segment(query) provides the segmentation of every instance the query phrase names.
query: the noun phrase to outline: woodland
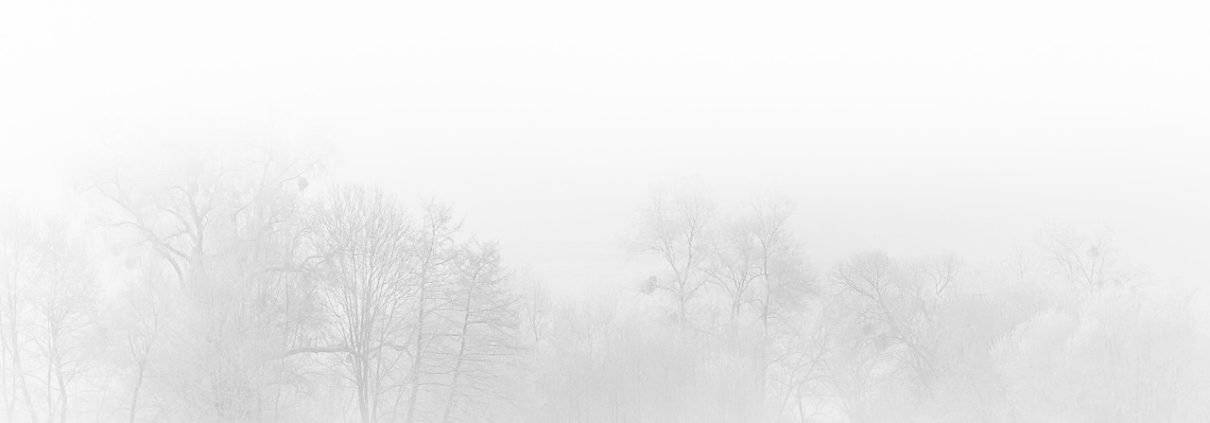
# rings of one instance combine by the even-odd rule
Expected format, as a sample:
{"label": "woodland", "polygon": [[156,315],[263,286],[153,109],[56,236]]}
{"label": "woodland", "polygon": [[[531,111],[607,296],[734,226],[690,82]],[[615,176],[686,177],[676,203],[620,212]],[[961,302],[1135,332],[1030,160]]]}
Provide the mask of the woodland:
{"label": "woodland", "polygon": [[800,204],[770,195],[743,201],[718,201],[694,188],[658,187],[634,207],[634,226],[617,248],[656,264],[650,277],[564,299],[550,295],[547,283],[515,272],[505,247],[463,228],[472,217],[439,200],[402,198],[372,185],[343,181],[329,173],[323,159],[261,147],[208,156],[187,155],[137,166],[110,166],[78,179],[70,213],[35,213],[10,200],[0,215],[0,420],[8,422],[991,422],[1136,422],[1205,421],[1210,415],[1210,359],[1206,326],[1189,304],[1190,293],[1150,278],[1119,251],[1110,230],[1085,232],[1058,225],[1039,228],[1035,238],[991,262],[966,260],[961,253],[895,257],[873,246],[831,263],[814,262],[804,251],[813,240],[798,230]]}

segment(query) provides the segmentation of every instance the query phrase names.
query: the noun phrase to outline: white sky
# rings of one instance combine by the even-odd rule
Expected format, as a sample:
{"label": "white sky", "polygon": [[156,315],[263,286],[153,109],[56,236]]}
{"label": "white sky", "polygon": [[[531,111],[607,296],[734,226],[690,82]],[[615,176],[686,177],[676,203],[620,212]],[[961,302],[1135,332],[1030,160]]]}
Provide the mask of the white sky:
{"label": "white sky", "polygon": [[403,2],[210,1],[206,2],[4,0],[0,10],[0,193],[46,199],[65,175],[114,144],[243,132],[285,139],[326,139],[340,147],[340,175],[376,181],[410,198],[433,196],[456,203],[472,228],[501,242],[509,259],[563,290],[640,278],[642,272],[620,246],[650,185],[670,178],[693,177],[713,185],[722,197],[748,189],[774,189],[800,202],[797,227],[819,265],[859,248],[884,248],[893,253],[952,251],[969,256],[998,255],[1014,240],[1028,242],[1044,220],[1113,227],[1123,248],[1160,278],[1207,281],[1210,196],[1207,147],[1210,131],[1210,5],[1204,1],[683,1],[477,1]]}

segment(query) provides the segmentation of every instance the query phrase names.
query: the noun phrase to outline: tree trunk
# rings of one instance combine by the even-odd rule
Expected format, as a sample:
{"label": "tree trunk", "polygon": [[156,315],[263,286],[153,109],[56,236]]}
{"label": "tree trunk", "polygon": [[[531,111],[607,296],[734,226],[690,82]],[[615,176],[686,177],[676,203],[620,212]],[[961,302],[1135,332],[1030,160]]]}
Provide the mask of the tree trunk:
{"label": "tree trunk", "polygon": [[450,391],[447,400],[447,402],[442,421],[444,423],[448,423],[457,390],[459,376],[465,353],[466,343],[470,317],[470,312],[472,300],[473,286],[468,289],[467,297],[464,309],[464,320],[460,336],[460,344],[450,384]]}
{"label": "tree trunk", "polygon": [[139,360],[136,381],[133,389],[131,402],[129,412],[128,423],[134,423],[135,420],[141,386],[143,382],[146,364],[146,358]]}
{"label": "tree trunk", "polygon": [[405,422],[409,423],[413,422],[417,397],[419,392],[420,378],[420,367],[424,361],[422,360],[423,354],[423,300],[422,298],[417,329],[417,334],[415,339],[416,345],[416,353],[410,373],[410,380],[411,390],[407,406],[407,412]]}
{"label": "tree trunk", "polygon": [[372,417],[370,411],[370,404],[368,380],[369,379],[368,370],[368,366],[363,358],[354,357],[355,377],[357,385],[358,404],[361,423],[368,423],[372,422]]}
{"label": "tree trunk", "polygon": [[678,300],[678,325],[681,331],[684,332],[686,331],[687,321],[687,309],[686,305],[687,299],[682,295]]}
{"label": "tree trunk", "polygon": [[[36,410],[33,406],[32,399],[23,373],[20,352],[20,345],[16,323],[17,317],[15,300],[16,296],[12,286],[10,285],[8,295],[10,317],[8,321],[8,333],[9,331],[8,343],[11,347],[12,351],[12,362],[13,366],[11,370],[14,377],[13,385],[14,408],[15,408],[17,385],[20,384],[20,388],[29,411],[32,423],[38,421]],[[16,278],[14,269],[14,276],[10,278],[9,282],[13,284]]]}
{"label": "tree trunk", "polygon": [[47,413],[47,423],[54,423],[54,414],[55,408],[53,400],[53,389],[54,385],[51,381],[53,380],[52,377],[54,365],[54,360],[55,350],[53,341],[51,341],[50,356],[52,357],[47,364],[46,373],[46,391]]}
{"label": "tree trunk", "polygon": [[432,263],[435,246],[434,241],[430,240],[428,251],[421,270],[417,312],[417,324],[415,341],[416,345],[416,352],[410,374],[411,390],[407,406],[406,423],[413,423],[416,403],[419,392],[421,367],[423,363],[423,357],[424,347],[423,343],[425,316],[425,309],[429,269]]}
{"label": "tree trunk", "polygon": [[60,412],[59,419],[60,423],[66,423],[68,406],[68,399],[66,387],[66,382],[63,376],[62,363],[56,360],[56,370],[57,382],[59,390],[59,402]]}

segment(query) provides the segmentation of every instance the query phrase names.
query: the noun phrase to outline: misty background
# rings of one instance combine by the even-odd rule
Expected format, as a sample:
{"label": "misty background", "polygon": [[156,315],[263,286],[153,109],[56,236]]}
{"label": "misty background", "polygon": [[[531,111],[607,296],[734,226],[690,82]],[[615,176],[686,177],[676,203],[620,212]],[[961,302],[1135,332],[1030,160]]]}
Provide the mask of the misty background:
{"label": "misty background", "polygon": [[659,258],[633,251],[645,207],[656,190],[689,184],[722,205],[775,196],[795,204],[790,227],[817,279],[828,280],[835,265],[862,251],[881,250],[895,258],[954,254],[975,266],[993,266],[1043,238],[1046,228],[1064,227],[1083,234],[1110,233],[1117,251],[1149,281],[1189,295],[1199,318],[1210,318],[1210,299],[1201,287],[1209,279],[1210,197],[1207,145],[1210,129],[1210,8],[1198,1],[1030,1],[995,4],[956,2],[725,2],[630,1],[573,4],[553,1],[400,3],[266,2],[219,1],[185,5],[146,1],[52,2],[17,0],[0,4],[0,196],[35,215],[85,222],[96,215],[88,184],[109,169],[134,169],[261,144],[324,158],[325,181],[378,187],[403,203],[449,202],[476,238],[497,241],[506,266],[566,302],[635,289],[663,272]]}

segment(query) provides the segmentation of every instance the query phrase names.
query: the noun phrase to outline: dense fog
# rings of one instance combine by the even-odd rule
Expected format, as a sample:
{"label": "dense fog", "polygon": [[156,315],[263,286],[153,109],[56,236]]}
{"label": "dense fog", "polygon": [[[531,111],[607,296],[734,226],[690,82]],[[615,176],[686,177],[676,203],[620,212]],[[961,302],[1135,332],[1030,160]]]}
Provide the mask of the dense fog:
{"label": "dense fog", "polygon": [[1210,415],[1210,333],[1187,288],[1155,280],[1123,253],[1109,229],[1087,232],[1052,222],[992,260],[968,260],[959,252],[894,256],[873,246],[828,263],[812,259],[799,225],[801,203],[769,192],[754,192],[740,200],[721,200],[700,180],[655,183],[632,208],[632,224],[614,247],[636,258],[648,276],[552,296],[548,282],[514,264],[499,243],[467,229],[473,217],[438,199],[407,199],[367,183],[346,182],[329,170],[330,151],[265,144],[182,149],[118,163],[99,163],[74,176],[70,211],[34,213],[33,206],[7,202],[0,223],[2,390],[5,421],[56,422],[74,421],[649,422],[717,422],[1201,421]]}
{"label": "dense fog", "polygon": [[0,422],[720,423],[1210,422],[1210,171],[1210,5],[1196,0],[1023,0],[1014,2],[705,0],[347,2],[263,0],[162,1],[4,0],[0,2]]}

